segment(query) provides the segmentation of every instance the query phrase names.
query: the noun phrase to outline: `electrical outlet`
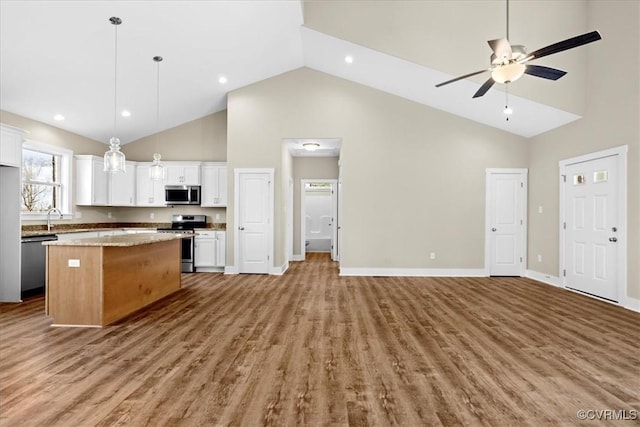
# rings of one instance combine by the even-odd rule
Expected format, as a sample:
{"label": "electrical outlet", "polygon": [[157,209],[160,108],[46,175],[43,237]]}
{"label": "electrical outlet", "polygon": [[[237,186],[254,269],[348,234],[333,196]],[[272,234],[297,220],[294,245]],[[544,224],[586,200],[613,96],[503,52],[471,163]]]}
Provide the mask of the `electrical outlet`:
{"label": "electrical outlet", "polygon": [[77,219],[81,219],[82,217],[82,212],[78,211],[76,212],[75,213],[75,218]]}
{"label": "electrical outlet", "polygon": [[108,218],[112,218],[112,212],[108,212],[107,215]]}
{"label": "electrical outlet", "polygon": [[538,213],[541,214],[543,213],[543,206],[538,206]]}
{"label": "electrical outlet", "polygon": [[542,262],[542,255],[540,254],[537,255],[537,260],[539,263]]}
{"label": "electrical outlet", "polygon": [[151,212],[150,214],[150,218],[151,220],[155,219],[155,213]]}
{"label": "electrical outlet", "polygon": [[68,267],[76,268],[80,267],[80,260],[78,259],[68,259]]}
{"label": "electrical outlet", "polygon": [[221,215],[218,213],[216,213],[215,216],[215,220],[217,221],[221,219]]}
{"label": "electrical outlet", "polygon": [[435,252],[431,252],[430,254],[430,258],[431,260],[435,260],[436,258],[436,254]]}

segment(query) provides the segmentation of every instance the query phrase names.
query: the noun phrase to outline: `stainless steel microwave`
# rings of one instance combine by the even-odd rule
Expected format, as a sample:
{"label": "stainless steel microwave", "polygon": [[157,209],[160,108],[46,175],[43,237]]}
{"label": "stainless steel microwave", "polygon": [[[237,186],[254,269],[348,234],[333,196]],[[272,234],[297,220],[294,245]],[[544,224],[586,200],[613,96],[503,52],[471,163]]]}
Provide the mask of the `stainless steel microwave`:
{"label": "stainless steel microwave", "polygon": [[168,205],[201,205],[201,200],[200,196],[201,192],[201,186],[185,185],[178,185],[176,186],[165,186],[165,203]]}

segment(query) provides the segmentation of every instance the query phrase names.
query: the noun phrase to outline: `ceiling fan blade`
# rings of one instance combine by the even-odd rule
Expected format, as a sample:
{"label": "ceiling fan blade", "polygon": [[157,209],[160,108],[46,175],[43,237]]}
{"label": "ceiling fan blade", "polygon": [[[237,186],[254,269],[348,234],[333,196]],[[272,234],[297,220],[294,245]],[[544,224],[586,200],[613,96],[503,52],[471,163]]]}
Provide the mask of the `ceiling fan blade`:
{"label": "ceiling fan blade", "polygon": [[538,77],[551,80],[556,80],[564,76],[567,72],[565,71],[543,66],[539,66],[535,65],[527,64],[524,72],[527,74]]}
{"label": "ceiling fan blade", "polygon": [[495,82],[493,78],[489,78],[478,90],[474,95],[473,98],[477,98],[482,96],[493,86]]}
{"label": "ceiling fan blade", "polygon": [[505,58],[510,60],[512,57],[512,49],[510,44],[508,40],[503,38],[503,39],[488,40],[489,47],[490,46],[497,58],[501,59]]}
{"label": "ceiling fan blade", "polygon": [[602,36],[596,31],[573,37],[566,40],[555,43],[532,52],[527,56],[527,60],[532,60],[567,50],[577,47],[600,40]]}
{"label": "ceiling fan blade", "polygon": [[435,87],[440,87],[469,77],[480,74],[490,70],[485,69],[483,70],[482,70],[471,73],[461,76],[455,78],[435,85]]}

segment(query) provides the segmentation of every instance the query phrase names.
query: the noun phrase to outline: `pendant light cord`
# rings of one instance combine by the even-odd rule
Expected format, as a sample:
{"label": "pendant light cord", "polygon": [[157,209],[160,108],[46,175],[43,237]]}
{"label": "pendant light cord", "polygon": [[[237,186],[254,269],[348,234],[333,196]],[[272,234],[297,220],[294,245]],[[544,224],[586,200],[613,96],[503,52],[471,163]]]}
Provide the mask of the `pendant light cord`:
{"label": "pendant light cord", "polygon": [[113,136],[116,137],[117,123],[117,72],[118,50],[118,24],[115,24],[115,45],[114,78],[114,129]]}
{"label": "pendant light cord", "polygon": [[159,143],[160,121],[160,62],[161,61],[157,60],[157,100],[156,135],[156,153],[159,149]]}

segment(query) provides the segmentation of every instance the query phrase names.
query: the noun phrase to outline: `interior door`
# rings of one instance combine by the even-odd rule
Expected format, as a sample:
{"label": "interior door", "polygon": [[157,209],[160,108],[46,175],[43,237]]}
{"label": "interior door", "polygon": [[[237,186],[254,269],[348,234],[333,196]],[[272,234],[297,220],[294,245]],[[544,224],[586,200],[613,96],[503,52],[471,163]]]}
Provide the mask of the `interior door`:
{"label": "interior door", "polygon": [[239,250],[238,268],[240,273],[268,274],[270,267],[271,221],[270,184],[271,186],[270,174],[261,172],[239,172],[237,184],[239,189],[238,199],[238,218],[237,227]]}
{"label": "interior door", "polygon": [[616,155],[593,160],[567,165],[564,171],[564,206],[565,218],[563,226],[565,230],[565,286],[614,301],[618,301],[617,282],[618,233],[617,190],[618,172]]}
{"label": "interior door", "polygon": [[524,247],[525,223],[524,219],[525,183],[525,177],[523,173],[507,173],[493,172],[489,174],[488,187],[488,201],[489,205],[488,214],[488,225],[490,229],[489,238],[489,275],[494,276],[522,276],[524,271]]}

